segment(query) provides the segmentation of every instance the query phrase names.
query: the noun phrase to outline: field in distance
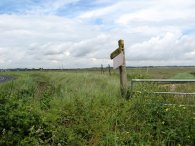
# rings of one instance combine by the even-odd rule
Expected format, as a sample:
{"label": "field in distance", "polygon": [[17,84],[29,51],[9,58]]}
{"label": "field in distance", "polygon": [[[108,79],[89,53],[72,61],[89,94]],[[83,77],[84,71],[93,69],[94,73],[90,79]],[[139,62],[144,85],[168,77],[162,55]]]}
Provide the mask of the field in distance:
{"label": "field in distance", "polygon": [[[118,70],[113,70],[110,76],[106,68],[102,74],[99,70],[84,70],[62,71],[37,71],[15,72],[2,72],[0,75],[7,75],[16,77],[18,79],[0,84],[0,145],[68,145],[72,146],[79,145],[130,145],[134,146],[141,145],[154,145],[158,146],[165,145],[195,145],[195,96],[187,96],[140,94],[136,94],[128,100],[126,100],[120,97],[119,79]],[[159,68],[132,68],[127,70],[129,80],[133,78],[148,78],[189,79],[195,79],[195,68],[191,67],[187,67]],[[174,85],[160,84],[139,84],[134,87],[138,90],[149,91],[168,91],[168,90],[193,92],[195,88],[195,84],[184,84]]]}

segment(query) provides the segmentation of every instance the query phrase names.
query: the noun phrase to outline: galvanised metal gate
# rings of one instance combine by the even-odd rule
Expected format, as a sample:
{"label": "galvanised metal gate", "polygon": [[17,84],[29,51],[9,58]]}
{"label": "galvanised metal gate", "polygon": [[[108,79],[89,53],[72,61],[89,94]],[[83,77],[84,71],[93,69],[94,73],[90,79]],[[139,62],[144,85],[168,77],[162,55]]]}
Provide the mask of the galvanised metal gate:
{"label": "galvanised metal gate", "polygon": [[[195,79],[132,79],[131,82],[131,88],[130,86],[131,93],[135,92],[137,92],[133,90],[134,84],[139,82],[150,83],[148,82],[152,83],[150,82],[163,83],[169,83],[173,84],[173,83],[177,84],[182,83],[195,83]],[[182,95],[195,95],[195,92],[145,92],[143,93],[152,94],[167,94]],[[140,90],[139,93],[141,92]]]}

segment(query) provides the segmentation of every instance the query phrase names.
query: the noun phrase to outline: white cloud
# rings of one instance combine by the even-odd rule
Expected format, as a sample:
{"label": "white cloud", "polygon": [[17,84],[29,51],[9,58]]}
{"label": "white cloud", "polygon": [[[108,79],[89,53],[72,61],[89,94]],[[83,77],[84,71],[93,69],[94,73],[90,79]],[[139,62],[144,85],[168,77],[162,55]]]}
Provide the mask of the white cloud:
{"label": "white cloud", "polygon": [[178,64],[183,65],[183,63],[181,64],[181,60],[186,61],[193,59],[189,65],[193,65],[194,60],[195,42],[191,40],[195,40],[195,36],[191,37],[187,36],[183,36],[183,35],[179,33],[174,33],[168,32],[162,37],[153,37],[149,40],[141,43],[135,44],[129,47],[126,52],[127,60],[131,63],[137,61],[143,61],[143,65],[151,63],[150,65],[164,61],[166,63],[162,63],[168,65],[169,65],[170,61],[176,63],[172,65],[178,65]]}
{"label": "white cloud", "polygon": [[79,18],[82,18],[80,19],[85,18],[83,19],[88,18],[88,19],[91,18],[98,17],[106,15],[110,13],[112,13],[117,10],[118,10],[120,5],[116,4],[116,5],[107,6],[107,7],[94,10],[86,12],[80,15]]}
{"label": "white cloud", "polygon": [[155,22],[172,21],[178,20],[182,21],[189,20],[187,19],[191,18],[191,11],[189,10],[182,11],[180,10],[175,11],[169,10],[163,11],[158,9],[150,8],[151,9],[147,9],[137,12],[125,14],[119,18],[120,19],[116,21],[117,23],[126,25],[133,22]]}

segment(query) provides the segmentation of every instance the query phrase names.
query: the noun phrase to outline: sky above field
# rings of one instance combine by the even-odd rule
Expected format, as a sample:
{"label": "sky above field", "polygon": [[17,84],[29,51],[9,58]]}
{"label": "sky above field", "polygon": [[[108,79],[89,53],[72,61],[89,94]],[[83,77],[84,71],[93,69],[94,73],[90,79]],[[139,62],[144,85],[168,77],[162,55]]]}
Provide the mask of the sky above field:
{"label": "sky above field", "polygon": [[126,52],[126,62],[127,66],[173,65],[195,65],[195,0],[0,0],[0,68],[73,68],[100,67],[102,63],[105,66],[113,63],[110,59],[110,53],[117,48],[119,39],[124,39]]}

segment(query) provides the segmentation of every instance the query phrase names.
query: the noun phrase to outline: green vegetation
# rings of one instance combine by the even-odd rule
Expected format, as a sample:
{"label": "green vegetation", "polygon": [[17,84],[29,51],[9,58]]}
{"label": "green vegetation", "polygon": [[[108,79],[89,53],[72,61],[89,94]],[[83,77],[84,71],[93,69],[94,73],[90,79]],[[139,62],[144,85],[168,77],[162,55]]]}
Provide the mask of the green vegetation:
{"label": "green vegetation", "polygon": [[179,73],[177,74],[172,78],[177,79],[193,79],[194,77],[195,76],[189,73]]}
{"label": "green vegetation", "polygon": [[[0,145],[8,146],[11,145],[19,145],[23,146],[30,145],[66,145],[70,146],[91,145],[130,145],[134,146],[141,145],[153,145],[157,146],[166,145],[181,145],[190,146],[195,145],[195,107],[187,105],[183,97],[178,98],[174,97],[167,98],[160,95],[145,95],[137,93],[131,99],[127,100],[120,98],[119,81],[117,73],[112,73],[112,76],[94,71],[78,71],[56,72],[43,72],[20,72],[0,73],[9,75],[16,76],[17,80],[7,82],[0,85]],[[157,78],[159,75],[155,72],[150,74],[151,70],[145,73],[135,69],[128,72],[128,78]],[[135,88],[145,90],[159,90],[163,89],[168,90],[166,85],[151,85],[137,85]],[[180,70],[174,74],[169,72],[164,74],[167,78],[175,77]],[[190,97],[190,103],[194,103],[194,97]],[[165,72],[163,69],[158,72]],[[165,103],[175,105],[165,105]],[[188,89],[193,91],[193,88]]]}
{"label": "green vegetation", "polygon": [[[173,78],[178,74],[191,74],[195,72],[195,68],[193,67],[150,67],[152,68],[148,67],[150,68],[139,68],[129,69],[128,72],[130,74],[139,74],[150,77],[151,78],[164,79],[169,78]],[[185,78],[187,78],[186,75]],[[184,77],[183,75],[182,78]],[[194,77],[195,79],[195,76]]]}

